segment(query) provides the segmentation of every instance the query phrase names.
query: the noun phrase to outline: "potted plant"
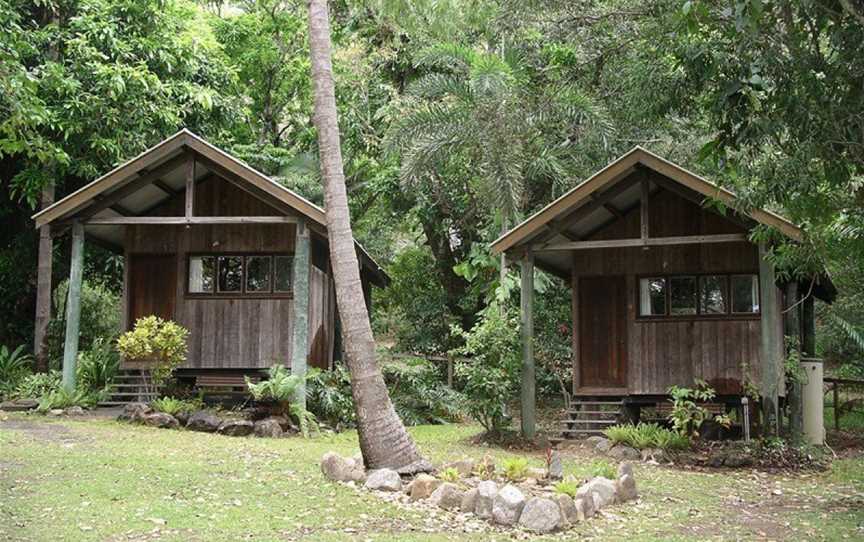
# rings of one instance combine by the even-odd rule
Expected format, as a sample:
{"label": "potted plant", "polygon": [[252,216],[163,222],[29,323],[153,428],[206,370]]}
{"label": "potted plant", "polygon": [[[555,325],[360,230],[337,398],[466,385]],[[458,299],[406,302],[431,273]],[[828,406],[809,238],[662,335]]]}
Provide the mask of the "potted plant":
{"label": "potted plant", "polygon": [[144,393],[150,398],[155,398],[159,389],[170,377],[175,369],[185,362],[187,351],[186,339],[189,331],[173,321],[163,319],[156,316],[147,316],[137,320],[133,329],[120,337],[117,342],[117,348],[127,365],[138,368],[141,372],[144,385]]}

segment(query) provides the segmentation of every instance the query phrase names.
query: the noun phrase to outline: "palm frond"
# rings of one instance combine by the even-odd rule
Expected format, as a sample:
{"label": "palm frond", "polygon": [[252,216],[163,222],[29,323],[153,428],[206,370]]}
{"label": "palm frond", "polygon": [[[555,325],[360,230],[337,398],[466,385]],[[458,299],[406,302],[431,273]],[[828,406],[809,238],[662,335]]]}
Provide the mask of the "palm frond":
{"label": "palm frond", "polygon": [[850,322],[836,315],[831,314],[830,317],[857,347],[860,351],[864,352],[864,332],[858,329]]}
{"label": "palm frond", "polygon": [[409,85],[407,89],[407,93],[412,96],[428,99],[440,98],[450,96],[469,103],[473,101],[474,96],[471,87],[462,80],[449,74],[434,72],[422,77]]}
{"label": "palm frond", "polygon": [[441,43],[424,49],[419,52],[415,59],[415,66],[465,72],[469,70],[476,59],[477,55],[473,49],[456,43]]}

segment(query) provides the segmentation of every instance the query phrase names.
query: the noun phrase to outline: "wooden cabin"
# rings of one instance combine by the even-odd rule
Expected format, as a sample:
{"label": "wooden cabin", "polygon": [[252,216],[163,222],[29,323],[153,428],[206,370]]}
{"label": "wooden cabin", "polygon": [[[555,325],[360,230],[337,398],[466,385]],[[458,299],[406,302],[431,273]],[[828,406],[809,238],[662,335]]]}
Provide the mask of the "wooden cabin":
{"label": "wooden cabin", "polygon": [[[796,241],[802,238],[800,229],[779,215],[762,209],[736,213],[734,194],[641,148],[635,148],[496,240],[492,249],[522,263],[523,374],[533,375],[532,280],[535,266],[568,282],[572,297],[572,390],[574,405],[571,430],[578,433],[596,432],[614,421],[614,416],[580,416],[579,412],[617,411],[620,405],[634,419],[639,417],[640,408],[666,404],[669,386],[693,387],[697,378],[705,381],[718,392],[718,402],[738,406],[747,386],[776,391],[783,398],[784,307],[794,306],[803,328],[784,332],[801,337],[812,355],[813,296],[831,301],[834,287],[824,275],[800,284],[778,285],[772,265],[762,257],[766,249],[749,241],[748,233],[757,224],[765,224]],[[533,402],[533,382],[523,383],[523,410]],[[532,424],[532,406],[523,415]]]}
{"label": "wooden cabin", "polygon": [[[203,383],[242,384],[242,375],[257,372],[278,363],[305,371],[306,365],[327,369],[340,354],[335,292],[329,264],[329,252],[324,210],[184,129],[34,216],[37,227],[50,227],[55,235],[71,231],[73,241],[70,292],[80,292],[84,238],[124,256],[123,328],[129,330],[141,316],[155,315],[178,322],[189,330],[187,361],[177,373]],[[366,302],[371,304],[371,286],[385,286],[388,277],[359,244],[356,244]],[[64,368],[77,353],[77,315],[68,318]],[[70,294],[69,311],[81,310]]]}

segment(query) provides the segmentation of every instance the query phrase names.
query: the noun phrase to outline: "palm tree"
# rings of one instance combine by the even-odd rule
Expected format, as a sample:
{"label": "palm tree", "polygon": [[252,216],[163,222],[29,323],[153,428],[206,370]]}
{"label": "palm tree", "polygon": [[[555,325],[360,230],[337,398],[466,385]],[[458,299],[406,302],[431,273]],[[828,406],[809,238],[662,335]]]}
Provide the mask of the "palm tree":
{"label": "palm tree", "polygon": [[369,469],[388,467],[405,473],[430,470],[431,466],[422,456],[396,413],[376,359],[375,346],[368,313],[363,296],[349,213],[341,151],[331,58],[331,44],[327,0],[309,0],[309,37],[314,99],[314,122],[317,129],[321,170],[325,191],[325,205],[331,260],[348,366],[350,373],[361,450],[366,465]]}
{"label": "palm tree", "polygon": [[[541,84],[531,78],[525,61],[519,54],[508,50],[498,51],[480,50],[456,44],[441,44],[424,50],[417,59],[418,67],[427,69],[427,73],[408,86],[400,117],[391,128],[387,140],[389,149],[400,151],[402,159],[401,176],[403,183],[414,187],[435,178],[445,164],[452,163],[454,155],[461,158],[469,169],[475,190],[491,211],[502,234],[514,224],[525,203],[525,188],[529,183],[560,180],[567,177],[567,161],[572,143],[586,126],[599,128],[603,136],[611,132],[611,123],[602,110],[574,86],[562,83]],[[506,268],[502,259],[502,281]]]}

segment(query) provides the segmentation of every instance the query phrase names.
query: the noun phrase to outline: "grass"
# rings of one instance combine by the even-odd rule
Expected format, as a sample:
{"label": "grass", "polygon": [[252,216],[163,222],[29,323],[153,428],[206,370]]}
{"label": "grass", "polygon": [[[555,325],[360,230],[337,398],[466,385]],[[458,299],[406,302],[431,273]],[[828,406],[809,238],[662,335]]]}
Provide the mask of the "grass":
{"label": "grass", "polygon": [[[0,422],[0,540],[31,541],[66,540],[71,541],[140,540],[158,528],[160,541],[297,540],[499,540],[510,537],[499,532],[465,534],[457,527],[432,519],[427,511],[400,507],[363,492],[323,481],[317,462],[326,450],[351,455],[358,451],[355,432],[306,439],[294,438],[273,440],[242,438],[124,425],[109,421],[72,421],[13,415]],[[741,472],[707,472],[675,470],[642,464],[636,465],[636,477],[642,497],[639,503],[612,507],[605,515],[581,524],[554,539],[599,539],[658,540],[796,538],[812,540],[861,538],[864,519],[864,458],[835,461],[831,472],[788,476]],[[478,427],[449,425],[412,427],[412,434],[425,453],[435,462],[490,455],[501,468],[505,461],[526,455],[468,444]],[[593,458],[588,451],[564,449],[565,475],[581,479],[591,475]],[[526,456],[531,467],[544,466],[543,452]]]}

